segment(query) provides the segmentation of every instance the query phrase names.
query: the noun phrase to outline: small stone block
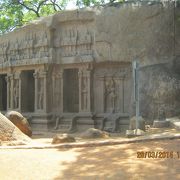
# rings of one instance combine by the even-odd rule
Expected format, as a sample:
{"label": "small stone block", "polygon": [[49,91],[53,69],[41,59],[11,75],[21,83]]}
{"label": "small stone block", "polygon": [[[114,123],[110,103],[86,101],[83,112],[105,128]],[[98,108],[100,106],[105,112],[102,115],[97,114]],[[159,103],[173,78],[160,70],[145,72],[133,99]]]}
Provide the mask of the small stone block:
{"label": "small stone block", "polygon": [[132,130],[126,130],[126,136],[129,137],[135,137],[144,135],[145,133],[143,130],[137,129],[137,132],[136,129]]}
{"label": "small stone block", "polygon": [[169,122],[167,121],[154,121],[153,123],[153,127],[156,128],[161,128],[168,127],[169,126]]}

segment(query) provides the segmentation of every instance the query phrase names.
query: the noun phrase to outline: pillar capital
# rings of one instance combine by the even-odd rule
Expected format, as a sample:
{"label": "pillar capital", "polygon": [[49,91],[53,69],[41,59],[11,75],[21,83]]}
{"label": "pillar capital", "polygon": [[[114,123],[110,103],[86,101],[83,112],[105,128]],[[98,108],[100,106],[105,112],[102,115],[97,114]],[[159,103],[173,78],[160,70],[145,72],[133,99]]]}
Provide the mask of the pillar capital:
{"label": "pillar capital", "polygon": [[20,78],[21,72],[15,72],[14,75],[14,79],[19,79]]}
{"label": "pillar capital", "polygon": [[78,74],[79,77],[82,77],[83,73],[82,69],[79,69]]}
{"label": "pillar capital", "polygon": [[11,81],[14,77],[13,74],[9,74],[8,77]]}
{"label": "pillar capital", "polygon": [[46,72],[48,71],[41,71],[40,73],[39,71],[39,76],[42,77],[46,77],[48,73]]}
{"label": "pillar capital", "polygon": [[37,79],[38,77],[38,73],[36,72],[34,73],[33,74],[34,78]]}

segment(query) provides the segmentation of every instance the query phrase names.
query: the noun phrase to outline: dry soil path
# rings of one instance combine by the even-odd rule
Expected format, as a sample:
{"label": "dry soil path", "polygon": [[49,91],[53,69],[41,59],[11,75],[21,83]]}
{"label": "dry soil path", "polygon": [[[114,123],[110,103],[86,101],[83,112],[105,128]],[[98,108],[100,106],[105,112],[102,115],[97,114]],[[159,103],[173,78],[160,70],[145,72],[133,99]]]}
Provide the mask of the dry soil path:
{"label": "dry soil path", "polygon": [[[149,142],[143,143],[145,142],[130,144],[126,144],[110,146],[64,149],[0,149],[0,180],[46,180],[65,179],[69,180],[74,179],[80,180],[81,179],[94,179],[99,180],[107,179],[124,180],[129,179],[136,180],[159,180],[180,179],[180,158],[178,159],[176,152],[180,152],[180,140],[176,139],[177,140],[168,140]],[[146,151],[167,152],[174,151],[174,158],[137,158],[137,151]]]}

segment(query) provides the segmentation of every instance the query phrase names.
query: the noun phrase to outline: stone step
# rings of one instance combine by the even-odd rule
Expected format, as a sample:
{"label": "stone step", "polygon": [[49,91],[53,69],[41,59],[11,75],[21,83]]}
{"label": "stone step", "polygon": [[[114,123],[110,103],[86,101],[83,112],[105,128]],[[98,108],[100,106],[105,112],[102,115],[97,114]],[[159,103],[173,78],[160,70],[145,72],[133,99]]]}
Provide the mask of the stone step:
{"label": "stone step", "polygon": [[64,113],[63,116],[64,119],[73,119],[71,118],[75,116],[75,114],[71,113],[66,113],[68,114]]}
{"label": "stone step", "polygon": [[69,129],[70,128],[70,124],[60,124],[58,128],[61,129]]}
{"label": "stone step", "polygon": [[102,130],[112,132],[113,131],[113,127],[104,127],[104,129]]}
{"label": "stone step", "polygon": [[69,122],[69,125],[72,121],[72,119],[61,119],[60,121],[60,125],[61,123],[64,124],[68,124]]}
{"label": "stone step", "polygon": [[[129,125],[119,125],[118,129],[116,130],[119,132],[123,132],[124,131],[125,132],[129,127]],[[105,131],[112,132],[113,132],[114,128],[113,130],[114,127],[110,126],[105,126],[103,130]]]}

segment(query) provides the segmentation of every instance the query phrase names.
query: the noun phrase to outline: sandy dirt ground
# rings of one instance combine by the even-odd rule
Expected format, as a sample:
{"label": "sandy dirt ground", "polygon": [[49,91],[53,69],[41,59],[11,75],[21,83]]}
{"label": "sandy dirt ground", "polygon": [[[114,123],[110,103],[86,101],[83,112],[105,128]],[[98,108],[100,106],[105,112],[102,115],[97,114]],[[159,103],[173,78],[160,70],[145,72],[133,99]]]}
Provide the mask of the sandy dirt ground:
{"label": "sandy dirt ground", "polygon": [[[69,180],[73,179],[78,180],[84,179],[91,180],[102,180],[107,179],[120,180],[124,180],[128,179],[133,180],[171,180],[180,179],[180,156],[179,159],[176,152],[180,152],[180,140],[165,140],[161,141],[157,141],[145,143],[139,143],[110,146],[80,148],[66,149],[0,149],[0,180],[61,180],[65,179]],[[173,151],[174,158],[137,158],[137,151],[167,151],[165,152]]]}

